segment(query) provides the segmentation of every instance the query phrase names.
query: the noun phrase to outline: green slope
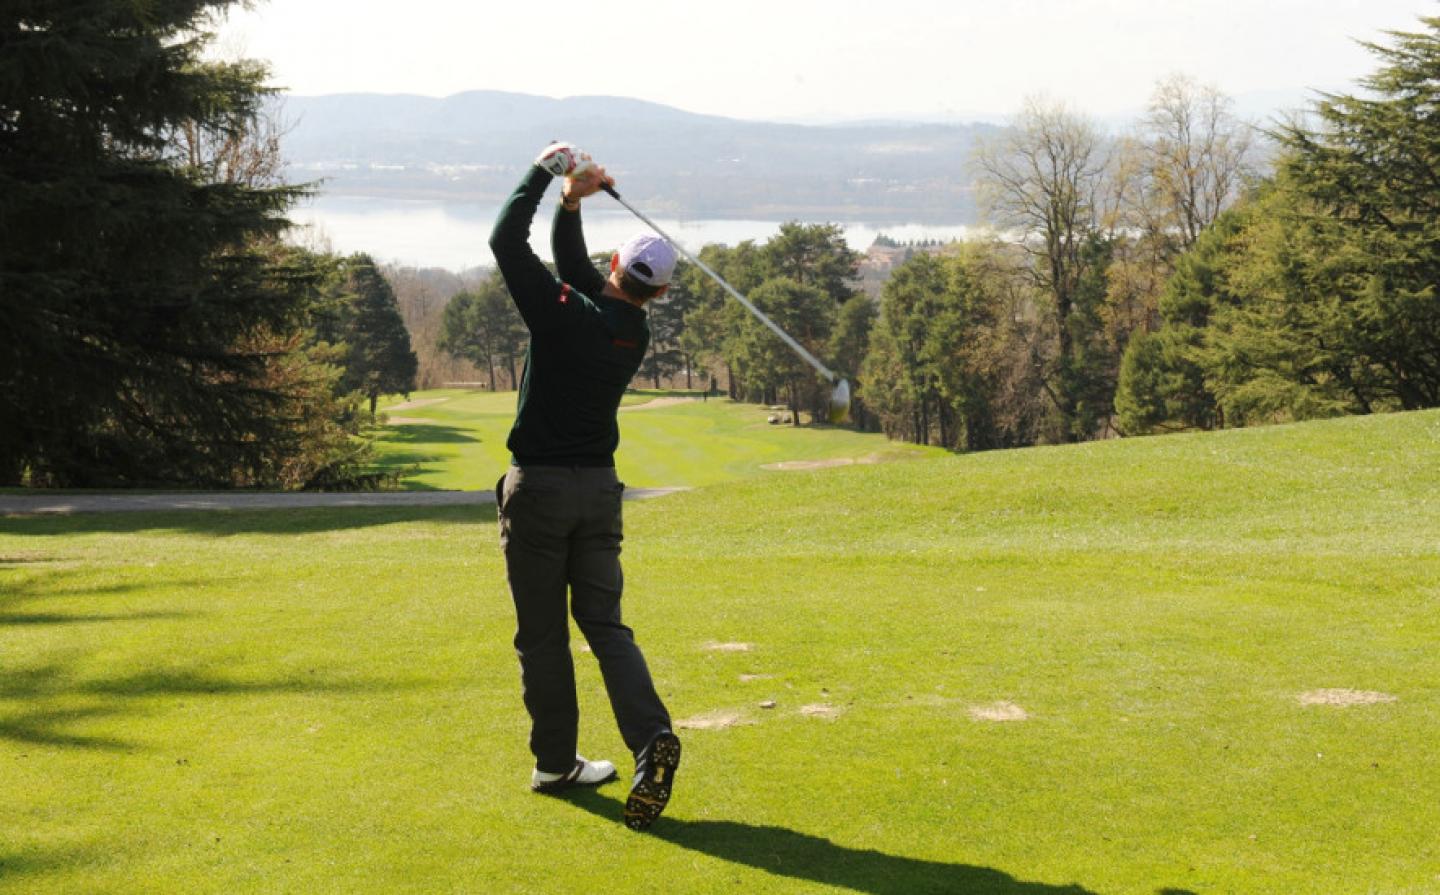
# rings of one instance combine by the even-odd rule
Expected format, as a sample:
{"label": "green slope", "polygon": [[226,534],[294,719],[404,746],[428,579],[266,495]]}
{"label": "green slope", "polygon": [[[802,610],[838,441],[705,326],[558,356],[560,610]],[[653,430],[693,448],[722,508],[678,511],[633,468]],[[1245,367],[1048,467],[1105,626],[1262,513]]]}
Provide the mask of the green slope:
{"label": "green slope", "polygon": [[[1440,412],[774,474],[627,505],[627,611],[674,715],[713,726],[681,731],[687,748],[674,803],[648,836],[618,825],[623,783],[571,801],[531,796],[508,602],[491,510],[465,508],[105,516],[0,521],[0,770],[0,891],[614,892],[1117,893],[1440,892],[1435,806],[1440,803],[1440,651]],[[593,661],[578,653],[584,751],[624,760]],[[1327,689],[1370,692],[1394,701],[1306,706],[1301,695]]]}
{"label": "green slope", "polygon": [[[778,463],[841,459],[861,461],[940,455],[937,449],[888,442],[883,436],[827,427],[795,427],[768,424],[769,410],[719,399],[677,399],[674,392],[627,393],[620,412],[621,445],[615,461],[622,480],[634,487],[694,487],[765,474],[765,466]],[[516,394],[458,390],[433,390],[412,395],[410,401],[380,407],[392,420],[377,442],[383,466],[408,470],[402,484],[408,489],[489,489],[510,461],[504,444],[515,415]]]}

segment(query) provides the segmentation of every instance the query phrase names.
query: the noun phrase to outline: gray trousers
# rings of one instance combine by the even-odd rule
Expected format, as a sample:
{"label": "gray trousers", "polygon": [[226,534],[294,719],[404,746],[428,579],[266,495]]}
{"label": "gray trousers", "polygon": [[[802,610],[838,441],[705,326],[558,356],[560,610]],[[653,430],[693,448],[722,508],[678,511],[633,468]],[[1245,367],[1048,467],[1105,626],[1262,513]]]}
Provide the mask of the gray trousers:
{"label": "gray trousers", "polygon": [[576,756],[578,718],[573,661],[569,645],[567,606],[598,662],[623,741],[636,757],[657,734],[670,729],[670,718],[656,691],[643,656],[630,628],[622,624],[620,602],[624,582],[620,561],[622,534],[621,496],[624,488],[613,468],[513,466],[497,485],[501,543],[518,620],[514,644],[521,664],[524,703],[532,721],[530,744],[538,770],[557,774],[571,770]]}

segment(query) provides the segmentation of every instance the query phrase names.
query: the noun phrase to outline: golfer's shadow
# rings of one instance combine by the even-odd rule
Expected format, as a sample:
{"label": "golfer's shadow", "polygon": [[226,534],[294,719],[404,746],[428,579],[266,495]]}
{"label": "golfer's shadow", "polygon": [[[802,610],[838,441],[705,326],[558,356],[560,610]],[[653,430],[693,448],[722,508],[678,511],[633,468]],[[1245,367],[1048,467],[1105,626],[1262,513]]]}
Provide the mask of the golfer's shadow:
{"label": "golfer's shadow", "polygon": [[[750,866],[769,873],[877,895],[1096,895],[1079,885],[1060,886],[1022,881],[995,869],[959,863],[949,863],[902,857],[871,850],[850,848],[824,839],[777,826],[760,826],[731,821],[692,821],[662,817],[647,834],[672,844],[730,862]],[[592,790],[579,790],[564,794],[565,801],[598,816],[618,823],[621,811],[619,803]]]}

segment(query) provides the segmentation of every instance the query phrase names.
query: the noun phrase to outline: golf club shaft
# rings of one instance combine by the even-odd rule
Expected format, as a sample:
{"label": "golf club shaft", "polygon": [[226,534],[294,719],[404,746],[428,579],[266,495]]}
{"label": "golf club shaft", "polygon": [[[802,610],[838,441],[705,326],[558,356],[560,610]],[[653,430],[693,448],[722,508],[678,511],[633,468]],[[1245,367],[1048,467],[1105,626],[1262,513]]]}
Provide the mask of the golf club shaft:
{"label": "golf club shaft", "polygon": [[772,331],[785,343],[829,381],[833,383],[838,379],[838,375],[821,362],[739,292],[703,262],[688,251],[649,218],[625,200],[610,185],[602,185],[603,190],[651,228],[688,260],[706,273],[762,323]]}

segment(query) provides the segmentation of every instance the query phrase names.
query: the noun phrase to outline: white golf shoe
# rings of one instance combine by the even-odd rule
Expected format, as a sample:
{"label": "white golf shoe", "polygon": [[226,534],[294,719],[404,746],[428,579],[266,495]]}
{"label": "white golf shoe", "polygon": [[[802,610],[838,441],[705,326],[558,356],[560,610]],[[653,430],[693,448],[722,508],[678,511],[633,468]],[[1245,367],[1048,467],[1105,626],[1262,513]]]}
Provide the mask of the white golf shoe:
{"label": "white golf shoe", "polygon": [[615,766],[608,760],[589,761],[577,754],[575,765],[567,773],[549,773],[535,769],[532,773],[531,787],[533,791],[541,793],[552,793],[576,786],[596,786],[615,779],[617,775]]}

